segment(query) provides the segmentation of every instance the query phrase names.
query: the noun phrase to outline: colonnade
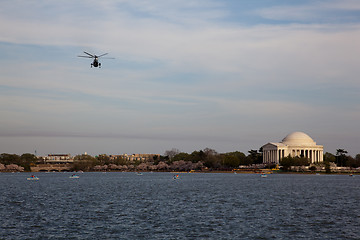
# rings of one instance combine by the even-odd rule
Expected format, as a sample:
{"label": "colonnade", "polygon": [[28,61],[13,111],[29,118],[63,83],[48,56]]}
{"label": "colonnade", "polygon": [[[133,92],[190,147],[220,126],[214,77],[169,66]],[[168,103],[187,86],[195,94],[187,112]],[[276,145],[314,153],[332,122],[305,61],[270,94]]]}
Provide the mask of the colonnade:
{"label": "colonnade", "polygon": [[279,159],[282,159],[278,157],[278,151],[279,151],[279,154],[281,150],[265,150],[263,152],[263,163],[272,163],[279,164]]}
{"label": "colonnade", "polygon": [[314,163],[323,162],[323,149],[299,148],[283,149],[279,148],[281,149],[265,150],[263,152],[263,163],[270,163],[279,164],[280,160],[285,157],[289,155],[292,157],[304,157],[310,159],[311,163]]}

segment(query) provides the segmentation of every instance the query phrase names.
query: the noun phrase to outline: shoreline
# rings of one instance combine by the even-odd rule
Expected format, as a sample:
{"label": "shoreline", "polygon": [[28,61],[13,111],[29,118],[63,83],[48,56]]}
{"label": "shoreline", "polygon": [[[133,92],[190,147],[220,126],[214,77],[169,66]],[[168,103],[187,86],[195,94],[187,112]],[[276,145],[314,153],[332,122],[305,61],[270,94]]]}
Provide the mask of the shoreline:
{"label": "shoreline", "polygon": [[5,173],[115,173],[115,172],[119,173],[123,172],[130,173],[162,173],[183,174],[206,173],[216,173],[239,174],[265,174],[269,175],[276,174],[293,174],[314,175],[360,175],[360,171],[358,169],[355,173],[355,171],[343,172],[335,172],[335,171],[328,173],[319,171],[311,172],[280,171],[263,171],[259,170],[255,171],[233,171],[219,170],[215,170],[211,171],[207,170],[208,171],[0,171],[0,174]]}

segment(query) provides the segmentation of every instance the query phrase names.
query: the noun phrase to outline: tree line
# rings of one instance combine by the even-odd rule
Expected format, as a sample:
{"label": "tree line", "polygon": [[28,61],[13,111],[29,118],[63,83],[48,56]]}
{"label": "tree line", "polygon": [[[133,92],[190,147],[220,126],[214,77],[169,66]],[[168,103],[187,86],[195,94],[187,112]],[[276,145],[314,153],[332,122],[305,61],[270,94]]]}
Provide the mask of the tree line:
{"label": "tree line", "polygon": [[[334,164],[339,167],[359,168],[360,166],[360,154],[357,154],[354,159],[351,155],[345,155],[349,152],[343,149],[337,149],[337,151],[335,155],[328,152],[326,152],[323,156],[323,163],[327,172],[329,173],[330,171],[330,164]],[[286,171],[290,171],[292,166],[309,166],[311,161],[303,156],[297,157],[293,157],[289,156],[282,159],[281,158],[280,165],[281,165],[283,170]],[[313,166],[310,170],[314,170],[317,168]]]}
{"label": "tree line", "polygon": [[[130,161],[122,156],[118,156],[115,158],[111,158],[107,154],[102,154],[94,157],[86,154],[78,155],[74,156],[73,171],[103,171],[112,170],[131,171],[135,170],[142,171],[148,170],[155,171],[163,171],[172,170],[183,171],[209,169],[210,170],[231,170],[242,165],[249,166],[262,163],[262,149],[256,150],[249,150],[247,155],[239,151],[224,153],[218,153],[213,149],[207,148],[190,153],[180,152],[177,148],[165,151],[164,155],[156,156],[150,160],[145,162],[141,160]],[[20,155],[4,153],[0,155],[0,171],[30,171],[31,166],[35,166],[40,160],[33,154],[27,153]],[[326,168],[329,168],[330,163],[334,163],[338,166],[356,168],[360,167],[360,153],[354,158],[348,155],[346,150],[342,149],[337,149],[336,155],[326,152],[324,155],[324,163]],[[290,170],[292,166],[310,166],[310,160],[302,156],[298,157],[288,157],[281,159],[280,164],[285,171]],[[267,166],[272,168],[273,166]]]}
{"label": "tree line", "polygon": [[[243,153],[238,151],[226,153],[218,153],[213,149],[208,148],[190,153],[181,152],[177,149],[174,148],[167,151],[162,155],[156,156],[151,160],[144,162],[141,160],[130,161],[122,156],[117,156],[116,158],[112,158],[104,153],[94,157],[87,154],[77,155],[74,157],[73,168],[74,171],[84,170],[82,171],[101,170],[179,170],[183,171],[194,170],[200,170],[204,168],[218,170],[228,170],[236,168],[240,165],[245,165],[258,164],[262,163],[262,152],[255,150],[250,150],[247,156]],[[4,153],[0,155],[0,171],[6,171],[19,170],[30,171],[30,167],[42,162],[42,160],[37,158],[34,154],[27,153],[20,155]],[[15,166],[20,167],[17,170]]]}
{"label": "tree line", "polygon": [[38,160],[38,159],[34,154],[26,153],[19,156],[19,155],[14,154],[2,153],[0,156],[0,171],[30,171],[30,167],[35,165]]}
{"label": "tree line", "polygon": [[337,166],[342,167],[359,168],[360,166],[360,154],[357,154],[354,159],[352,156],[346,154],[348,153],[346,150],[342,149],[337,149],[335,155],[332,154],[327,152],[324,155],[324,162],[331,162],[336,164]]}
{"label": "tree line", "polygon": [[141,170],[143,171],[148,170],[174,170],[183,171],[207,169],[222,170],[231,170],[238,167],[241,165],[245,165],[258,164],[262,163],[262,153],[256,150],[250,150],[247,156],[243,153],[238,151],[218,154],[214,149],[207,148],[189,153],[181,152],[177,149],[173,148],[174,149],[168,150],[162,155],[156,156],[151,160],[146,162],[140,160],[130,161],[123,157],[119,156],[112,160],[108,155],[104,154],[94,157],[87,155],[78,155],[74,157],[74,170]]}

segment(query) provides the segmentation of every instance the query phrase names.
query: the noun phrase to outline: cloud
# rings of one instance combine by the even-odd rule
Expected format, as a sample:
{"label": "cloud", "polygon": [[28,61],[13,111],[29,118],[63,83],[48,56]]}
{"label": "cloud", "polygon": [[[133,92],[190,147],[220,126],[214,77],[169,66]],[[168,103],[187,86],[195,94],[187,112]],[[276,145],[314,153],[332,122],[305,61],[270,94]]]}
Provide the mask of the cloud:
{"label": "cloud", "polygon": [[253,14],[257,14],[266,19],[276,20],[281,21],[285,21],[307,23],[312,23],[316,22],[319,23],[330,22],[334,23],[359,22],[358,15],[358,11],[360,11],[360,5],[359,1],[353,0],[334,0],[332,1],[314,1],[309,4],[306,4],[275,6],[255,10]]}
{"label": "cloud", "polygon": [[[229,21],[231,12],[225,2],[211,1],[78,1],[74,2],[42,1],[31,3],[20,1],[4,2],[0,11],[0,47],[3,53],[0,57],[2,67],[0,83],[0,108],[3,116],[0,122],[6,131],[2,130],[2,136],[26,136],[74,138],[131,138],[135,141],[154,139],[184,144],[188,138],[187,147],[191,147],[190,142],[198,147],[200,141],[217,142],[223,147],[237,145],[244,138],[256,143],[256,138],[273,135],[281,137],[295,130],[303,130],[311,135],[312,131],[331,131],[343,118],[359,120],[358,93],[360,89],[358,59],[360,52],[356,41],[360,36],[360,24],[355,21],[331,21],[331,13],[335,11],[343,18],[343,11],[349,12],[352,6],[357,11],[357,1],[346,1],[340,7],[340,1],[320,2],[305,5],[268,7],[250,12],[264,18],[261,24],[251,25],[241,22]],[[96,53],[109,52],[115,60],[103,61],[103,69],[90,69],[90,60],[75,58],[84,50]],[[357,123],[351,121],[341,129],[347,132]]]}
{"label": "cloud", "polygon": [[[178,1],[149,3],[145,1],[120,1],[108,1],[104,3],[95,1],[85,4],[85,9],[80,8],[81,4],[72,3],[69,7],[60,6],[54,1],[50,10],[55,11],[54,16],[47,21],[43,21],[43,17],[29,16],[30,20],[25,18],[17,18],[9,14],[2,15],[0,20],[1,40],[21,44],[30,44],[60,46],[83,46],[84,48],[105,49],[122,60],[127,60],[139,63],[150,63],[156,61],[162,63],[163,71],[178,71],[199,72],[236,74],[253,80],[259,79],[256,72],[261,71],[268,76],[280,79],[279,73],[287,75],[304,75],[303,79],[320,75],[318,78],[341,76],[349,73],[357,67],[353,64],[358,52],[355,39],[359,37],[359,24],[354,24],[345,26],[329,24],[305,25],[298,24],[278,26],[267,25],[249,26],[242,26],[210,21],[210,15],[214,19],[222,19],[226,14],[225,10],[217,14],[212,14],[220,4],[215,2],[199,1],[192,3],[185,3]],[[324,5],[332,9],[338,6],[338,2],[334,1],[327,5],[323,4],[289,7],[278,7],[278,12],[285,13],[299,12],[302,17],[306,9],[320,10]],[[44,11],[48,5],[44,3],[33,6],[22,6]],[[159,74],[151,70],[146,72],[159,76]],[[349,0],[345,5],[356,4]],[[273,11],[273,8],[268,8],[263,11]],[[273,13],[281,18],[282,14]],[[348,76],[344,79],[354,79]],[[74,11],[64,12],[70,9]]]}

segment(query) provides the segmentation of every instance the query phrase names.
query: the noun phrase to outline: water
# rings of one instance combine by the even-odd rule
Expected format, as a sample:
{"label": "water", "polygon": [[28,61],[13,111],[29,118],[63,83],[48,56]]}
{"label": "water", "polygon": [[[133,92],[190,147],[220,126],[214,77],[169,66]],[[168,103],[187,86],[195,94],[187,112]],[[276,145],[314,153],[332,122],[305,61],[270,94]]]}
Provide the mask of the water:
{"label": "water", "polygon": [[360,176],[350,177],[346,175],[307,175],[273,174],[264,179],[255,174],[218,174],[200,173],[180,174],[180,179],[173,181],[171,173],[145,173],[141,176],[131,173],[82,173],[79,179],[69,179],[70,173],[38,173],[39,181],[27,181],[28,173],[0,173],[0,239],[360,239]]}

